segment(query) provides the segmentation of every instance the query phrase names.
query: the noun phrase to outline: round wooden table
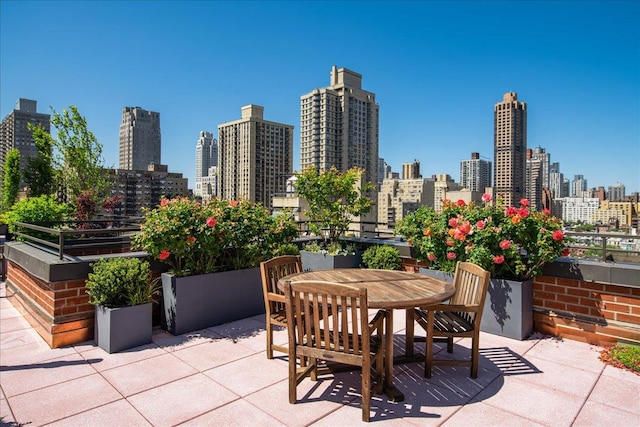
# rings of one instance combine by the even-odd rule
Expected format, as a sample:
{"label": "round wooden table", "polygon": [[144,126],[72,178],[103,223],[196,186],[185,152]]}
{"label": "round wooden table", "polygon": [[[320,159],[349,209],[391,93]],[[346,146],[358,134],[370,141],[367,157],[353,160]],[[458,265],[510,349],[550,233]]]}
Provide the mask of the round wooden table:
{"label": "round wooden table", "polygon": [[286,276],[279,280],[278,286],[283,289],[286,281],[296,282],[317,280],[345,284],[367,288],[368,304],[370,309],[384,309],[387,313],[385,327],[385,355],[386,359],[384,380],[385,386],[385,392],[390,399],[396,402],[404,400],[404,396],[393,384],[393,309],[408,309],[440,303],[450,298],[455,292],[453,285],[443,280],[411,272],[387,270],[347,268],[341,269],[307,271]]}

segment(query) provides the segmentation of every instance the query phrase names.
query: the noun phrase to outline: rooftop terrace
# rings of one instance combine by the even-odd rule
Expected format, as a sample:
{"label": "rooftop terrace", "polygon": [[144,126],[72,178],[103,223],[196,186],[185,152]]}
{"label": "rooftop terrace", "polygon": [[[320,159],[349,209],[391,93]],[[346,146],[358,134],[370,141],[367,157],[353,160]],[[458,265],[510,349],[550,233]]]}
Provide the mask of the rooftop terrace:
{"label": "rooftop terrace", "polygon": [[[121,353],[108,354],[91,342],[53,349],[36,333],[5,297],[3,282],[0,289],[0,425],[5,426],[172,426],[176,425],[275,426],[353,426],[361,423],[360,380],[358,371],[339,373],[314,382],[307,379],[298,386],[298,404],[288,404],[286,356],[268,360],[265,355],[264,315],[177,336],[155,329],[153,343]],[[604,364],[598,360],[600,347],[579,342],[534,334],[524,342],[480,332],[480,371],[477,379],[470,379],[468,368],[436,367],[430,380],[423,378],[424,362],[398,365],[394,369],[394,382],[405,394],[405,402],[388,402],[384,395],[373,396],[371,421],[385,425],[428,426],[490,425],[495,426],[627,426],[640,424],[640,376]],[[404,349],[404,316],[396,316],[395,343],[398,353]],[[469,351],[470,340],[456,341],[455,355]],[[280,332],[275,339],[286,342],[286,332]],[[422,351],[423,343],[416,343],[416,350]]]}

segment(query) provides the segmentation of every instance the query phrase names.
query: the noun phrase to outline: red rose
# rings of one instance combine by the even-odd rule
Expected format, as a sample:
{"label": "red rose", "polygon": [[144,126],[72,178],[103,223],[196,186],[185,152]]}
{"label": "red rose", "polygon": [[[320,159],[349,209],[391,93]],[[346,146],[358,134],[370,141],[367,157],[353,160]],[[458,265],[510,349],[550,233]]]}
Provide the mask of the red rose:
{"label": "red rose", "polygon": [[554,230],[552,234],[553,241],[554,240],[559,241],[563,239],[564,235],[564,233],[560,230]]}
{"label": "red rose", "polygon": [[170,256],[170,252],[167,250],[163,250],[159,253],[158,258],[161,260],[165,260]]}
{"label": "red rose", "polygon": [[503,263],[505,259],[503,255],[493,256],[493,262],[496,264],[501,264]]}
{"label": "red rose", "polygon": [[209,227],[213,227],[217,224],[217,220],[216,219],[212,217],[208,217],[206,221],[206,225]]}

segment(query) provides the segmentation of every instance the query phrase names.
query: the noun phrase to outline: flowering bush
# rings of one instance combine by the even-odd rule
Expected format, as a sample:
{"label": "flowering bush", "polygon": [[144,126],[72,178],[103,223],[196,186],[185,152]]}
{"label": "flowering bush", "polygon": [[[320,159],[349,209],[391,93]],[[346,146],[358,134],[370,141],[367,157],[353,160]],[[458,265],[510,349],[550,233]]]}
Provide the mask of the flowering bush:
{"label": "flowering bush", "polygon": [[258,266],[260,262],[280,254],[281,249],[286,249],[288,243],[298,236],[297,225],[286,215],[271,216],[268,210],[260,205],[245,201],[230,201],[214,199],[207,203],[202,203],[186,198],[163,199],[157,208],[145,211],[145,219],[140,232],[133,237],[133,247],[145,251],[155,258],[169,265],[172,272],[179,276],[185,276],[252,267]]}
{"label": "flowering bush", "polygon": [[528,199],[522,199],[519,207],[504,207],[500,198],[492,205],[490,195],[486,194],[482,197],[483,205],[479,207],[472,202],[468,204],[461,200],[454,202],[445,199],[442,213],[438,213],[428,207],[423,207],[403,218],[396,227],[395,233],[404,236],[415,249],[417,258],[430,263],[430,268],[450,272],[454,272],[457,261],[468,261],[481,266],[491,272],[491,278],[521,280],[526,280],[541,273],[543,265],[566,253],[564,234],[561,229],[561,220],[551,215],[549,211],[530,211]]}

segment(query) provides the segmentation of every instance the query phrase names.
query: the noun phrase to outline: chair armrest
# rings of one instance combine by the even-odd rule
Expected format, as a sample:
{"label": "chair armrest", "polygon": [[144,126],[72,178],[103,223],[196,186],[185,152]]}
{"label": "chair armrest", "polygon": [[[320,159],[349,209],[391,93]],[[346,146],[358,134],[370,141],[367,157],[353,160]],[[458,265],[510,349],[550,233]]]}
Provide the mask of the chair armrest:
{"label": "chair armrest", "polygon": [[384,320],[386,316],[386,315],[385,311],[381,310],[379,310],[374,317],[369,323],[369,330],[370,334],[375,331],[380,330],[382,330],[384,324]]}
{"label": "chair armrest", "polygon": [[437,305],[426,306],[418,308],[423,311],[448,311],[452,312],[465,311],[477,311],[480,306],[478,305],[464,305],[442,304],[435,304]]}
{"label": "chair armrest", "polygon": [[268,295],[268,300],[278,302],[285,303],[285,296],[283,295],[271,292],[269,292]]}

